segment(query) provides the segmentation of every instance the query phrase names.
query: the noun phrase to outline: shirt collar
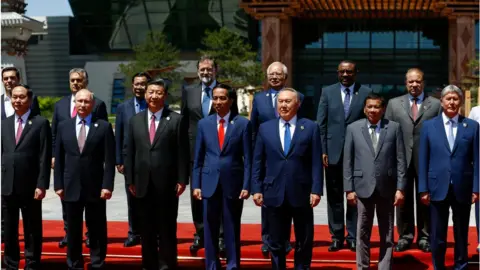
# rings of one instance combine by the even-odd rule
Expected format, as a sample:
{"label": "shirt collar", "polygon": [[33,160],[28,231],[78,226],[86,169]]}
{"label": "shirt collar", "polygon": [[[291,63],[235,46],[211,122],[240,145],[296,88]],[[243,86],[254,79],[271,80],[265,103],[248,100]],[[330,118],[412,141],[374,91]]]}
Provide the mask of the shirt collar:
{"label": "shirt collar", "polygon": [[[418,96],[417,97],[418,100],[416,101],[423,101],[424,99],[425,93],[423,92]],[[410,101],[413,101],[414,98],[409,92],[408,96]]]}
{"label": "shirt collar", "polygon": [[164,108],[161,109],[155,113],[153,114],[148,108],[148,120],[151,120],[152,115],[155,115],[155,119],[158,120],[160,120],[161,116],[163,112]]}
{"label": "shirt collar", "polygon": [[5,93],[4,97],[4,101],[6,102],[10,102],[11,100],[11,98],[7,95]]}
{"label": "shirt collar", "polygon": [[208,86],[206,86],[202,81],[202,91],[207,87],[209,87],[211,91],[212,90],[214,90],[212,89],[216,86],[217,82],[216,80],[212,80],[214,81]]}
{"label": "shirt collar", "polygon": [[281,91],[283,88],[279,90],[276,90],[272,88],[270,88],[269,91],[271,94],[278,94],[280,90]]}
{"label": "shirt collar", "polygon": [[227,123],[229,119],[230,115],[230,110],[223,118],[218,115],[218,113],[216,114],[217,116],[217,122],[218,124],[220,120],[223,119],[225,120],[225,123]]}
{"label": "shirt collar", "polygon": [[30,108],[25,114],[20,117],[15,113],[15,121],[18,122],[18,119],[21,118],[23,123],[27,123],[26,122],[31,112]]}
{"label": "shirt collar", "polygon": [[381,124],[381,120],[379,120],[376,124],[372,123],[370,123],[370,122],[367,118],[367,125],[369,129],[372,125],[376,125],[376,129],[379,129]]}
{"label": "shirt collar", "polygon": [[[297,121],[297,115],[295,115],[291,120],[290,118],[290,121],[287,122],[292,126],[295,126]],[[285,125],[286,121],[280,117],[279,120],[280,118],[280,122],[282,125],[283,126]]]}
{"label": "shirt collar", "polygon": [[[85,125],[90,125],[92,118],[92,114],[89,114],[87,117],[83,118],[85,121]],[[76,122],[78,124],[80,124],[80,122],[82,119],[77,113]]]}
{"label": "shirt collar", "polygon": [[352,93],[355,87],[355,83],[352,84],[352,85],[348,87],[345,87],[345,86],[341,84],[341,91],[344,92],[345,92],[346,88],[347,88],[351,91],[349,92]]}
{"label": "shirt collar", "polygon": [[71,103],[74,103],[75,101],[75,96],[73,93],[71,96]]}
{"label": "shirt collar", "polygon": [[[442,113],[442,117],[444,125],[445,124],[447,124],[450,120],[450,118],[447,117],[443,111]],[[451,121],[452,119],[454,123],[458,123],[459,115],[458,113],[457,115],[452,118],[451,119]]]}
{"label": "shirt collar", "polygon": [[146,104],[146,100],[144,99],[140,100],[136,98],[138,97],[134,97],[134,102],[136,107],[138,105],[142,105]]}

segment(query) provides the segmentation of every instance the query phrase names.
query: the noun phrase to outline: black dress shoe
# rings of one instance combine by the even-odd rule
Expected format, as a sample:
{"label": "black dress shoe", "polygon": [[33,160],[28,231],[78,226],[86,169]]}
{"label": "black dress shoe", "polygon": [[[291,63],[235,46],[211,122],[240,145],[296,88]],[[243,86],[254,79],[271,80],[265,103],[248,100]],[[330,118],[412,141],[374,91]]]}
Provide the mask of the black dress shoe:
{"label": "black dress shoe", "polygon": [[354,252],[356,252],[356,241],[350,241],[348,242],[347,243],[348,249],[349,249]]}
{"label": "black dress shoe", "polygon": [[265,244],[264,243],[261,247],[261,251],[263,255],[263,256],[267,256],[269,255],[269,251],[267,245]]}
{"label": "black dress shoe", "polygon": [[191,246],[190,247],[190,251],[191,253],[195,253],[200,249],[204,247],[204,243],[203,242],[199,237],[195,237],[193,242]]}
{"label": "black dress shoe", "polygon": [[292,246],[290,242],[287,242],[286,245],[286,251],[285,249],[286,254],[290,253],[292,250]]}
{"label": "black dress shoe", "polygon": [[90,240],[88,236],[85,240],[85,244],[87,248],[90,248]]}
{"label": "black dress shoe", "polygon": [[138,236],[129,235],[127,239],[126,239],[124,243],[124,247],[132,247],[140,244],[140,237]]}
{"label": "black dress shoe", "polygon": [[328,249],[329,252],[334,252],[338,251],[343,248],[343,242],[341,242],[337,240],[333,240],[331,244]]}
{"label": "black dress shoe", "polygon": [[220,238],[219,241],[219,252],[221,256],[221,257],[225,257],[225,243],[223,238]]}
{"label": "black dress shoe", "polygon": [[67,236],[65,235],[63,239],[58,243],[59,248],[63,248],[67,246],[68,242],[67,241]]}
{"label": "black dress shoe", "polygon": [[407,240],[401,239],[400,239],[395,247],[395,251],[400,252],[406,251],[406,250],[410,249],[410,245],[411,245]]}
{"label": "black dress shoe", "polygon": [[419,249],[426,253],[430,253],[431,251],[430,245],[428,241],[422,241],[418,243],[418,245]]}

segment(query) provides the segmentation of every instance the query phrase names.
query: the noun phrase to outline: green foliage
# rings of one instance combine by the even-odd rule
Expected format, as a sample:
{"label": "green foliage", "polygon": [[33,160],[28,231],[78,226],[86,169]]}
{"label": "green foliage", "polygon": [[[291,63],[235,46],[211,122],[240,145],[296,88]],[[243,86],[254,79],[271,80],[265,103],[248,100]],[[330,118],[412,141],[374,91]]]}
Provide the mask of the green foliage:
{"label": "green foliage", "polygon": [[479,94],[478,89],[480,85],[479,80],[479,76],[480,64],[478,59],[475,59],[470,61],[467,65],[470,69],[471,71],[471,75],[469,76],[465,76],[462,81],[462,89],[466,89],[466,88],[470,89],[471,93],[471,106],[473,107],[477,105],[478,97]]}
{"label": "green foliage", "polygon": [[42,96],[41,98],[39,95],[38,99],[41,115],[48,119],[51,119],[53,116],[54,109],[55,103],[59,101],[62,97]]}
{"label": "green foliage", "polygon": [[[161,69],[171,67],[171,70],[163,72],[155,77],[166,78],[173,82],[169,87],[169,102],[174,102],[180,97],[181,93],[179,90],[181,86],[180,82],[182,78],[180,73],[174,70],[180,66],[179,50],[170,43],[167,40],[163,33],[153,31],[148,33],[144,42],[133,47],[134,55],[134,60],[127,64],[120,64],[120,71],[126,75],[125,83],[126,89],[131,89],[131,80],[134,74],[154,69]],[[131,93],[131,90],[126,92]]]}
{"label": "green foliage", "polygon": [[251,45],[239,35],[224,27],[216,31],[211,31],[207,30],[202,43],[207,49],[198,51],[203,55],[208,55],[214,58],[219,66],[219,70],[217,72],[217,79],[220,81],[230,80],[231,84],[238,87],[250,85],[257,86],[262,84],[264,77],[261,63],[257,59],[257,53],[253,51]]}

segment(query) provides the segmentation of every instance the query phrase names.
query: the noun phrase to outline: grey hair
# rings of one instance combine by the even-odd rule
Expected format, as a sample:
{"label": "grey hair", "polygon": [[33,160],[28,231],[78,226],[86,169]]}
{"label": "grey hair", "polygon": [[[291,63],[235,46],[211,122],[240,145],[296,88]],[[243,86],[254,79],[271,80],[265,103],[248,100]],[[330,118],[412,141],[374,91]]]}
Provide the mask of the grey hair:
{"label": "grey hair", "polygon": [[82,74],[85,79],[86,84],[87,86],[89,81],[88,78],[88,74],[86,70],[82,68],[74,68],[69,71],[69,75],[70,77],[73,73],[77,73]]}
{"label": "grey hair", "polygon": [[94,93],[88,89],[84,88],[86,89],[82,89],[80,90],[76,93],[75,94],[75,100],[77,96],[80,92],[81,93],[87,92],[89,95],[91,100],[94,101]]}
{"label": "grey hair", "polygon": [[278,94],[282,93],[283,92],[293,92],[296,96],[297,101],[300,101],[299,94],[299,92],[294,89],[289,87],[284,87],[286,88],[281,89]]}
{"label": "grey hair", "polygon": [[267,75],[269,72],[269,71],[273,65],[281,64],[280,65],[282,66],[282,70],[285,76],[289,75],[288,74],[288,70],[286,66],[287,65],[285,65],[281,62],[277,61],[272,63],[268,66],[267,71]]}
{"label": "grey hair", "polygon": [[450,93],[457,93],[461,101],[462,99],[463,101],[463,91],[458,87],[454,85],[447,85],[441,92],[441,97],[443,100],[443,97]]}

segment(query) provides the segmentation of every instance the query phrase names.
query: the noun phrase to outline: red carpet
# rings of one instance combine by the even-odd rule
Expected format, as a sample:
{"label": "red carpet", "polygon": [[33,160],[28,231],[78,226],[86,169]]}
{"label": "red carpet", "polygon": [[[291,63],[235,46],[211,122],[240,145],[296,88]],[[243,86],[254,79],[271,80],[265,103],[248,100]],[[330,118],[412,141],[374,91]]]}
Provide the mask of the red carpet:
{"label": "red carpet", "polygon": [[[108,228],[109,242],[107,260],[108,269],[141,269],[141,247],[123,248],[123,242],[127,234],[128,226],[127,222],[108,222]],[[355,269],[355,253],[347,250],[332,253],[327,251],[330,241],[330,237],[327,225],[315,225],[315,246],[313,252],[312,269]],[[59,249],[58,244],[64,234],[62,221],[44,221],[44,239],[42,260],[45,265],[45,269],[65,269],[66,249]],[[242,224],[242,268],[255,269],[270,269],[268,258],[264,258],[260,251],[260,224]],[[200,250],[196,256],[191,255],[189,251],[193,236],[194,228],[192,224],[180,223],[178,227],[178,252],[181,269],[202,269],[203,263],[204,250]],[[407,252],[394,253],[394,269],[422,270],[431,269],[431,258],[430,253],[424,253],[418,250],[412,250]],[[469,250],[471,269],[478,269],[478,256],[476,252],[476,232],[474,227],[470,227],[469,236],[470,241]],[[378,259],[379,247],[378,229],[374,227],[372,234],[372,247],[371,254],[372,264]],[[446,257],[447,266],[453,265],[453,228],[449,228],[449,242]],[[83,252],[88,263],[88,249],[84,248]],[[293,251],[287,256],[292,262],[293,258]],[[23,238],[22,230],[20,230],[20,238]],[[23,250],[23,242],[21,242],[21,250]],[[294,264],[290,262],[290,267]]]}

